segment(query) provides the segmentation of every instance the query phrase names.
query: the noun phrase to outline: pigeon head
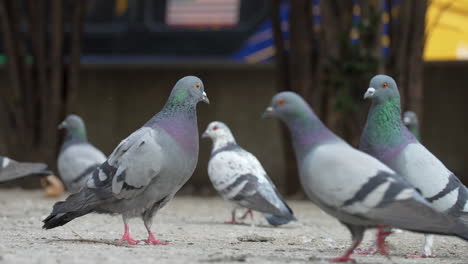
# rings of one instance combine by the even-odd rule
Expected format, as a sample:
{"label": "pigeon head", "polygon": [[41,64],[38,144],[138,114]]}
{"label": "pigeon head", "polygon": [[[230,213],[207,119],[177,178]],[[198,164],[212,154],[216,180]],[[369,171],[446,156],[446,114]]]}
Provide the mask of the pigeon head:
{"label": "pigeon head", "polygon": [[226,135],[230,135],[232,134],[230,130],[223,122],[218,121],[214,121],[210,123],[203,134],[202,133],[202,138],[208,138],[215,139],[221,137],[225,137]]}
{"label": "pigeon head", "polygon": [[285,91],[287,92],[281,92],[273,97],[269,107],[265,111],[264,116],[272,116],[277,117],[283,121],[287,126],[292,136],[293,145],[297,159],[301,162],[307,153],[317,146],[332,140],[341,140],[326,128],[307,103],[301,96],[293,92]]}
{"label": "pigeon head", "polygon": [[418,123],[418,119],[416,113],[412,111],[406,111],[403,115],[403,121],[406,126],[417,126],[419,122]]}
{"label": "pigeon head", "polygon": [[74,138],[84,140],[86,140],[86,130],[84,122],[79,116],[72,114],[67,116],[65,120],[61,123],[59,124],[58,128],[61,129],[66,129],[68,138]]}
{"label": "pigeon head", "polygon": [[202,81],[198,77],[192,76],[186,76],[179,80],[175,85],[172,91],[168,101],[169,105],[174,106],[179,106],[188,105],[192,106],[198,104],[196,103],[203,102],[209,104],[208,98],[204,90],[204,86]]}
{"label": "pigeon head", "polygon": [[216,121],[212,121],[207,127],[205,131],[202,135],[202,138],[211,138],[214,142],[221,141],[227,144],[228,143],[235,143],[235,140],[228,126],[226,125],[222,122]]}
{"label": "pigeon head", "polygon": [[419,122],[416,113],[411,111],[406,111],[403,115],[403,122],[404,124],[415,137],[419,140],[420,140]]}
{"label": "pigeon head", "polygon": [[311,114],[314,118],[315,116],[312,110],[304,99],[296,93],[287,91],[285,92],[281,92],[275,95],[263,115],[263,117],[277,117],[285,121],[306,118],[310,118]]}
{"label": "pigeon head", "polygon": [[379,103],[384,102],[390,99],[399,99],[400,97],[397,85],[394,79],[389,76],[385,75],[376,75],[371,79],[369,87],[364,95],[364,99],[370,99],[374,102]]}

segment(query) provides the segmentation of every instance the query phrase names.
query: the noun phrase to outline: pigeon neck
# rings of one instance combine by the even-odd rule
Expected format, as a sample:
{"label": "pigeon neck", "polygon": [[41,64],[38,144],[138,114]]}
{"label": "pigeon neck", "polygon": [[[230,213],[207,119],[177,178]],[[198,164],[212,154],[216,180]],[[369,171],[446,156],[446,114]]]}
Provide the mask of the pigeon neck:
{"label": "pigeon neck", "polygon": [[68,141],[85,142],[87,141],[87,137],[85,128],[83,125],[82,127],[78,127],[68,128],[67,131],[65,140]]}
{"label": "pigeon neck", "polygon": [[408,130],[419,140],[420,140],[420,136],[419,125],[416,123],[412,123],[407,126]]}
{"label": "pigeon neck", "polygon": [[304,157],[314,148],[318,146],[326,141],[339,139],[316,117],[316,115],[310,110],[304,113],[293,118],[287,118],[286,123],[291,133],[294,148],[298,161],[301,162]]}
{"label": "pigeon neck", "polygon": [[378,103],[373,103],[369,112],[367,120],[361,140],[361,149],[385,162],[393,158],[408,144],[414,141],[416,141],[414,137],[403,124],[401,120],[401,114],[399,98],[391,98],[391,99]]}
{"label": "pigeon neck", "polygon": [[229,145],[235,145],[237,144],[233,136],[229,133],[224,133],[226,134],[215,136],[217,137],[213,138],[213,148],[212,152],[213,152],[221,148],[225,147]]}
{"label": "pigeon neck", "polygon": [[198,133],[196,109],[196,105],[175,105],[168,103],[163,109],[145,124],[145,127],[150,127],[152,128],[159,127],[166,131],[182,148],[187,154],[194,154],[198,155]]}

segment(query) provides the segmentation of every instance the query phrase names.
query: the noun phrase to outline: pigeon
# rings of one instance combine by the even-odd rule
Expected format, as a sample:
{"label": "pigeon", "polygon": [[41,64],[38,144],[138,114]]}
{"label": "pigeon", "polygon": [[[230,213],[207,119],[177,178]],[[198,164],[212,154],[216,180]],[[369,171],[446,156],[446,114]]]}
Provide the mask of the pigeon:
{"label": "pigeon", "polygon": [[173,88],[168,100],[160,112],[155,115],[144,125],[122,141],[114,150],[105,162],[95,169],[83,188],[77,193],[71,195],[63,202],[56,203],[50,215],[43,220],[43,229],[49,229],[61,226],[76,218],[92,212],[123,215],[124,234],[119,243],[135,244],[139,242],[131,238],[128,222],[129,218],[136,217],[141,217],[148,232],[148,238],[145,242],[155,245],[168,243],[157,240],[151,231],[152,219],[158,210],[165,206],[192,175],[197,164],[199,148],[199,140],[197,122],[196,105],[201,101],[209,103],[202,81],[198,77],[188,76],[179,80]]}
{"label": "pigeon", "polygon": [[[361,138],[360,149],[380,160],[395,171],[421,192],[422,196],[428,201],[435,210],[446,213],[459,219],[463,223],[468,224],[468,190],[455,175],[435,156],[419,142],[403,123],[401,118],[400,97],[397,85],[393,78],[385,75],[377,75],[371,79],[370,86],[365,93],[364,98],[371,99],[372,103]],[[410,255],[414,257],[425,257],[432,256],[432,238],[426,236],[426,241],[422,254]]]}
{"label": "pigeon", "polygon": [[[238,206],[248,208],[248,210],[244,217],[250,213],[252,216],[252,210],[261,212],[269,223],[274,226],[286,224],[294,220],[298,220],[294,216],[292,211],[278,192],[275,186],[256,157],[238,145],[229,128],[222,122],[216,121],[210,123],[202,136],[211,138],[213,142],[213,146],[210,159],[208,165],[208,175],[214,187],[224,199],[233,203]],[[227,224],[242,224],[236,221],[236,206],[232,211],[232,220]]]}
{"label": "pigeon", "polygon": [[[274,96],[269,107],[265,111],[264,116],[275,116],[282,120],[287,126],[292,136],[293,146],[297,159],[301,185],[309,198],[325,212],[335,217],[348,228],[351,233],[353,242],[351,247],[341,257],[330,259],[330,261],[339,262],[354,261],[349,257],[360,243],[366,229],[376,227],[383,230],[385,226],[390,226],[417,232],[450,235],[457,236],[468,241],[468,228],[455,217],[441,213],[431,208],[430,204],[420,195],[418,191],[394,171],[384,164],[373,157],[352,147],[328,129],[318,118],[302,97],[293,92],[281,92]],[[389,256],[381,237],[377,245],[380,253]]]}
{"label": "pigeon", "polygon": [[[406,111],[403,115],[403,122],[412,134],[420,141],[419,122],[416,113],[412,111]],[[433,240],[433,235],[427,234],[425,236],[425,244],[423,250],[427,256],[431,256],[432,254],[430,251],[432,246]],[[374,254],[378,252],[376,247],[377,241],[374,241],[372,245],[369,249],[363,250],[355,250],[355,253],[360,254]],[[399,232],[402,230],[396,229],[392,229],[391,227],[387,227],[380,235],[385,237],[392,234],[394,232]],[[409,257],[416,257],[420,255],[409,255]]]}
{"label": "pigeon", "polygon": [[87,138],[85,125],[82,119],[78,116],[73,114],[66,117],[66,119],[59,125],[59,129],[66,129],[66,136],[61,148],[57,159],[58,169],[60,176],[64,182],[68,190],[73,193],[78,192],[96,168],[106,161],[107,157],[98,149],[88,142]]}
{"label": "pigeon", "polygon": [[4,156],[0,156],[0,183],[9,181],[17,179],[28,176],[47,176],[53,173],[47,169],[47,165],[43,163],[39,163],[19,162]]}
{"label": "pigeon", "polygon": [[403,122],[404,124],[413,135],[420,141],[420,136],[419,121],[417,116],[415,112],[411,111],[405,111],[403,115]]}

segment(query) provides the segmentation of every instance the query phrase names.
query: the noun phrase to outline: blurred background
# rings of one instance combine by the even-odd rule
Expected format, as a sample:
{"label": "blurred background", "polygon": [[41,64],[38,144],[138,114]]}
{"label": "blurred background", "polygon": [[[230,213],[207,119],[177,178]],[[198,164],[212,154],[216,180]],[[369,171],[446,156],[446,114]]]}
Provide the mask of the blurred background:
{"label": "blurred background", "polygon": [[[287,195],[300,195],[295,159],[284,127],[276,120],[259,118],[273,95],[281,90],[293,90],[304,96],[323,120],[338,134],[357,147],[370,102],[361,99],[371,77],[377,73],[387,73],[397,79],[402,97],[403,109],[415,111],[419,116],[422,126],[422,139],[426,146],[463,180],[468,183],[468,128],[467,115],[468,51],[468,0],[401,1],[397,0],[131,0],[0,0],[0,155],[23,161],[46,161],[52,169],[56,169],[56,156],[63,137],[57,126],[69,112],[80,115],[86,121],[89,140],[108,155],[120,141],[142,125],[162,107],[176,81],[186,75],[196,75],[203,79],[211,104],[198,106],[200,134],[211,120],[220,120],[230,126],[239,144],[257,156],[281,191]],[[210,140],[201,140],[200,158],[196,172],[183,190],[186,194],[208,195],[214,193],[206,173],[211,144]],[[14,183],[26,187],[38,187],[37,181],[25,180]]]}

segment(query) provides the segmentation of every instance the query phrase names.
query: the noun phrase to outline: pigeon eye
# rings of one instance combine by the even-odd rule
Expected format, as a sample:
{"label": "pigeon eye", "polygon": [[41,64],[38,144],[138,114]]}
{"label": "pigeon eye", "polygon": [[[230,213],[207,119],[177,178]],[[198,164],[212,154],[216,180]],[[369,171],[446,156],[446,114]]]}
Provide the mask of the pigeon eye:
{"label": "pigeon eye", "polygon": [[197,89],[200,89],[201,88],[201,84],[199,83],[197,83],[193,86]]}
{"label": "pigeon eye", "polygon": [[277,102],[278,105],[283,105],[287,102],[283,99],[279,99]]}
{"label": "pigeon eye", "polygon": [[214,131],[218,130],[219,127],[218,126],[214,126],[213,129]]}
{"label": "pigeon eye", "polygon": [[387,88],[388,87],[388,83],[386,82],[384,82],[381,87],[383,88]]}

